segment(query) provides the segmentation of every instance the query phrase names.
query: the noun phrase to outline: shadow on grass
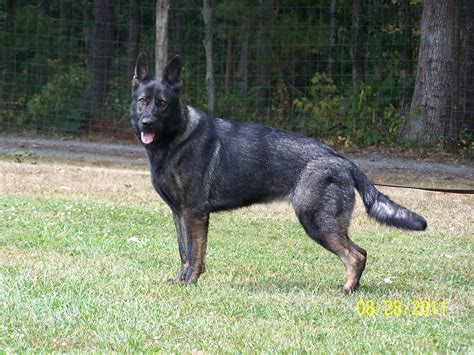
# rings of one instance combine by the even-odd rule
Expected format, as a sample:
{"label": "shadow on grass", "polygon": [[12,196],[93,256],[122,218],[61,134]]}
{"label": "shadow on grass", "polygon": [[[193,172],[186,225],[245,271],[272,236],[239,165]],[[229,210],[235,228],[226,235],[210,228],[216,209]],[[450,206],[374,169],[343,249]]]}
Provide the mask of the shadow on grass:
{"label": "shadow on grass", "polygon": [[290,278],[283,276],[271,276],[267,277],[262,277],[257,281],[233,281],[229,287],[257,293],[261,292],[270,293],[284,293],[288,294],[302,291],[315,293],[332,291],[331,289],[337,290],[340,287],[333,281],[323,281],[319,279],[309,280]]}
{"label": "shadow on grass", "polygon": [[[316,277],[312,280],[306,279],[298,279],[281,276],[270,276],[268,277],[262,277],[257,281],[234,281],[229,284],[229,287],[253,293],[278,293],[289,294],[297,292],[316,293],[337,293],[344,295],[342,291],[342,284],[339,279]],[[360,287],[351,295],[355,296],[360,295],[368,296],[369,295],[383,295],[394,290],[384,285],[377,283],[362,283]]]}

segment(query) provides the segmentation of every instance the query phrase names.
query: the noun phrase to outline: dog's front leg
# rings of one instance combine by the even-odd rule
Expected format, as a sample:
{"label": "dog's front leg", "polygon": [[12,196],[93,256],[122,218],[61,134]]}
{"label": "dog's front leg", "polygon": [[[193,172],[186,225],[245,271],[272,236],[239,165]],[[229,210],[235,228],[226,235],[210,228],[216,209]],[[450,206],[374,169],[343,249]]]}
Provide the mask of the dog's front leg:
{"label": "dog's front leg", "polygon": [[183,280],[185,284],[189,284],[197,282],[198,278],[205,270],[205,258],[207,242],[207,238],[209,219],[209,213],[193,210],[187,210],[182,216],[186,233],[186,255],[189,267],[188,266],[184,280]]}
{"label": "dog's front leg", "polygon": [[181,214],[173,213],[173,217],[175,224],[177,234],[178,244],[179,253],[181,261],[180,271],[176,277],[169,281],[176,282],[184,282],[188,268],[189,268],[189,264],[187,256],[187,249],[186,244],[187,240],[186,237],[186,228],[184,223],[184,219]]}

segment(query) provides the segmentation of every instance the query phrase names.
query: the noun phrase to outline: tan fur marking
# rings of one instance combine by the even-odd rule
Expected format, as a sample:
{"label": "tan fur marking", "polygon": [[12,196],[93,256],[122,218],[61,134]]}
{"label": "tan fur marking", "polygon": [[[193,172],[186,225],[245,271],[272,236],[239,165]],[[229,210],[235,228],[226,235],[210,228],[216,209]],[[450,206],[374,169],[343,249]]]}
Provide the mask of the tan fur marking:
{"label": "tan fur marking", "polygon": [[186,225],[187,231],[190,235],[192,244],[191,249],[193,256],[193,262],[190,266],[192,269],[192,273],[191,277],[193,281],[197,280],[201,274],[205,271],[205,259],[207,244],[207,221],[203,220],[202,217],[188,216],[186,219]]}
{"label": "tan fur marking", "polygon": [[331,234],[326,240],[329,249],[333,251],[337,255],[338,255],[345,267],[345,272],[346,280],[342,288],[344,292],[349,293],[353,292],[358,287],[361,275],[365,267],[366,257],[363,253],[363,249],[358,246],[347,237],[347,235]]}

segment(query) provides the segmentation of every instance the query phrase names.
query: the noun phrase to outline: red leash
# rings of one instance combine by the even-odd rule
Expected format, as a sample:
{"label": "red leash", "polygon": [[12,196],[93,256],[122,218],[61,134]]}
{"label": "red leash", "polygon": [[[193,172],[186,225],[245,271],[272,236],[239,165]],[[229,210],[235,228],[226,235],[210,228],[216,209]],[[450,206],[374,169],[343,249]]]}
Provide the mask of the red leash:
{"label": "red leash", "polygon": [[393,184],[389,184],[378,182],[374,182],[374,185],[380,186],[391,187],[400,188],[421,190],[439,192],[449,193],[460,194],[474,194],[474,189],[461,189],[441,188],[437,188],[410,186]]}

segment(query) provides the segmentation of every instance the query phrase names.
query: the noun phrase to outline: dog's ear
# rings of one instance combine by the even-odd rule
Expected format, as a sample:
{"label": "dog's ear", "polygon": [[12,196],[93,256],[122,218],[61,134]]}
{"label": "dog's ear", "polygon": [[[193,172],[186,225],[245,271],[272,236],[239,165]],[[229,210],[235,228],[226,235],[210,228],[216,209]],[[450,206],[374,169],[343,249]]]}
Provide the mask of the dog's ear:
{"label": "dog's ear", "polygon": [[144,53],[140,53],[137,58],[134,74],[132,81],[132,88],[135,89],[142,83],[150,80],[150,75],[146,58]]}
{"label": "dog's ear", "polygon": [[163,80],[167,82],[172,88],[176,90],[180,90],[183,84],[181,78],[181,74],[182,64],[180,56],[176,55],[170,60],[166,66],[163,71]]}

